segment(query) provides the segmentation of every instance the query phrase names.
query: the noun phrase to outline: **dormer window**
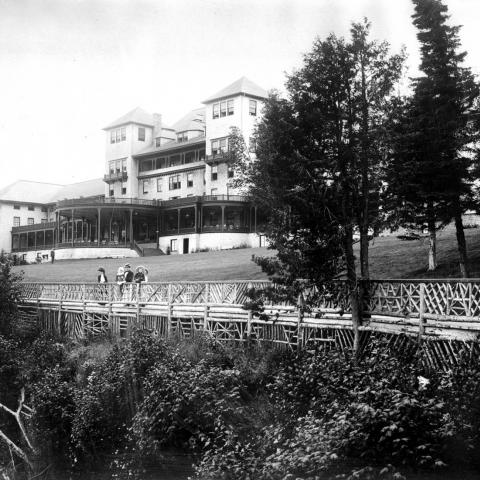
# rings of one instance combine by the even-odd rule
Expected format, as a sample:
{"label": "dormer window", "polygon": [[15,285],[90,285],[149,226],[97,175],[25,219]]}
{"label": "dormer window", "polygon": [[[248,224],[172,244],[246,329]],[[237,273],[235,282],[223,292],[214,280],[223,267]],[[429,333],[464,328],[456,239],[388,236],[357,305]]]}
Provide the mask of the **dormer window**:
{"label": "dormer window", "polygon": [[161,137],[157,137],[155,140],[155,145],[157,148],[161,146]]}
{"label": "dormer window", "polygon": [[216,103],[213,106],[213,119],[215,119],[221,117],[229,116],[234,114],[234,101],[235,100],[232,99],[228,100]]}
{"label": "dormer window", "polygon": [[138,127],[138,141],[140,141],[144,142],[145,140],[145,128],[143,127]]}
{"label": "dormer window", "polygon": [[116,143],[127,140],[126,139],[126,130],[125,126],[114,130],[111,130],[110,135],[110,142],[111,144]]}
{"label": "dormer window", "polygon": [[188,140],[188,136],[187,132],[180,132],[182,133],[177,133],[177,142],[179,143],[186,142]]}

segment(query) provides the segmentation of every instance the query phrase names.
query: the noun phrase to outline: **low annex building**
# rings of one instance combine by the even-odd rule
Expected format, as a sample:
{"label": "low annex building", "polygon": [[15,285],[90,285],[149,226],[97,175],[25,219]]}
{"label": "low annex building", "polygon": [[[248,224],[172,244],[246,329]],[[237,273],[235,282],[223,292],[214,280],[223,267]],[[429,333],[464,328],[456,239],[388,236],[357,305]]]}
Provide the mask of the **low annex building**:
{"label": "low annex building", "polygon": [[19,181],[0,191],[0,248],[29,260],[36,258],[48,259],[51,250],[56,250],[56,258],[76,258],[138,255],[153,249],[160,249],[165,253],[183,254],[204,249],[219,249],[240,246],[260,246],[263,237],[259,234],[262,215],[251,202],[229,186],[234,174],[231,166],[228,137],[231,127],[238,127],[248,147],[267,95],[266,91],[248,79],[243,77],[205,100],[204,107],[193,110],[171,126],[165,124],[160,114],[151,114],[138,107],[106,126],[105,173],[103,178],[65,186],[35,182]]}

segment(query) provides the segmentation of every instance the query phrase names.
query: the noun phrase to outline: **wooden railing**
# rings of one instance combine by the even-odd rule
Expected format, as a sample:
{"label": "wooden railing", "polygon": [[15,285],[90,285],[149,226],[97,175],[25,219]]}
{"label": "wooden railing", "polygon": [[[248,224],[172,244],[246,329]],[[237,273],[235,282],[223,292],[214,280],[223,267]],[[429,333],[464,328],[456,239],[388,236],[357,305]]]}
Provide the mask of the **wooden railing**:
{"label": "wooden railing", "polygon": [[[117,284],[37,283],[23,283],[22,308],[27,309],[45,328],[75,337],[109,331],[114,335],[128,336],[132,329],[148,330],[155,334],[166,336],[174,334],[191,335],[200,330],[209,332],[220,341],[244,341],[248,339],[271,342],[293,348],[314,344],[335,345],[345,348],[351,348],[353,337],[348,285],[344,282],[337,282],[328,288],[304,290],[300,302],[313,305],[307,309],[286,302],[280,305],[266,305],[262,316],[256,315],[243,307],[249,299],[248,292],[252,289],[260,290],[273,285],[266,281],[237,281],[233,282],[190,282],[129,284],[121,288]],[[476,339],[480,333],[480,281],[441,280],[437,281],[374,280],[359,286],[366,292],[361,330],[366,335],[376,332],[443,341],[444,356],[453,349],[451,342],[462,343]]]}

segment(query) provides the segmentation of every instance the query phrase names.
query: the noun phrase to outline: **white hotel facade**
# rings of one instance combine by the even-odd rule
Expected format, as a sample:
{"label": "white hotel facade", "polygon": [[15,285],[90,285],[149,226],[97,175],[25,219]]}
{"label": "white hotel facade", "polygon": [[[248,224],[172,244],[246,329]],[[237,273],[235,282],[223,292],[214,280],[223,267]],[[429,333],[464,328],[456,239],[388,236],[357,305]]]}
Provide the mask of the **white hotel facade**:
{"label": "white hotel facade", "polygon": [[262,238],[259,234],[260,214],[248,198],[240,195],[230,185],[233,175],[228,148],[228,137],[231,127],[238,127],[248,145],[261,114],[267,92],[247,78],[243,77],[202,102],[204,107],[191,111],[171,127],[163,123],[161,114],[150,114],[138,107],[105,127],[106,137],[105,173],[104,178],[65,186],[19,181],[0,191],[0,249],[31,260],[39,256],[47,260],[54,249],[56,258],[86,258],[135,256],[158,248],[164,252],[184,254],[205,249],[218,249],[242,246],[259,246]]}

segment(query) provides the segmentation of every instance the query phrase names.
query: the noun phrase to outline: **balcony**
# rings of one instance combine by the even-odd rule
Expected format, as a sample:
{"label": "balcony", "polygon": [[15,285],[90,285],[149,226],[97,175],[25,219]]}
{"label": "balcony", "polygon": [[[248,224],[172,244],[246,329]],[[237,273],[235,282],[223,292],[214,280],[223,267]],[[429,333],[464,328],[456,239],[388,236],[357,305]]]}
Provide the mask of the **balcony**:
{"label": "balcony", "polygon": [[113,183],[116,181],[126,181],[128,177],[126,170],[121,172],[118,172],[106,174],[104,176],[103,181],[109,184],[109,183]]}
{"label": "balcony", "polygon": [[179,207],[187,205],[192,205],[196,203],[200,203],[202,204],[216,202],[237,202],[246,203],[250,202],[250,198],[246,196],[236,195],[220,194],[222,195],[204,195],[200,196],[184,197],[176,199],[170,200],[157,201],[159,207]]}
{"label": "balcony", "polygon": [[36,224],[19,226],[15,227],[12,227],[11,233],[14,234],[37,231],[41,231],[55,229],[57,223],[53,222],[46,222],[44,223],[40,223]]}
{"label": "balcony", "polygon": [[222,151],[214,154],[208,155],[207,154],[205,162],[210,165],[211,164],[215,163],[228,162],[226,163],[233,161],[233,156],[231,152],[228,151],[224,152]]}
{"label": "balcony", "polygon": [[68,207],[89,206],[118,205],[145,206],[157,206],[157,200],[132,198],[116,197],[112,197],[96,196],[98,197],[93,197],[73,199],[65,199],[57,202],[57,207],[60,208]]}

